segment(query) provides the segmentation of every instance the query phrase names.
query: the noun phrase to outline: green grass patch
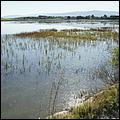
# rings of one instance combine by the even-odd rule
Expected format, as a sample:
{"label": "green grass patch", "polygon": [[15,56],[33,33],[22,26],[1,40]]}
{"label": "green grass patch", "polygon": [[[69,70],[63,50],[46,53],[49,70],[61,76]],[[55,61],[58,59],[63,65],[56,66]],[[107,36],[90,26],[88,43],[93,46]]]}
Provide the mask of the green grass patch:
{"label": "green grass patch", "polygon": [[115,47],[117,48],[114,48],[112,52],[112,56],[111,61],[110,61],[113,66],[114,67],[118,67],[119,65],[119,47]]}
{"label": "green grass patch", "polygon": [[90,101],[90,97],[88,101],[84,102],[85,103],[76,108],[72,108],[74,109],[66,115],[60,115],[52,117],[52,118],[57,119],[91,119],[108,118],[118,118],[119,116],[119,85],[117,84],[115,84],[111,86],[104,90],[99,93],[98,93],[91,98],[91,99]]}
{"label": "green grass patch", "polygon": [[16,21],[16,19],[14,18],[1,18],[1,21]]}

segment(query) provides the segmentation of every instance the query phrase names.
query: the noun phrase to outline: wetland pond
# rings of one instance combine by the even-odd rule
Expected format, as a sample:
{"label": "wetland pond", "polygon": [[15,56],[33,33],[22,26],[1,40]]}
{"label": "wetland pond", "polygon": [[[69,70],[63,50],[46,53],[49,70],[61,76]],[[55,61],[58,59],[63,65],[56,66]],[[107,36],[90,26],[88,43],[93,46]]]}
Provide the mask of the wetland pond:
{"label": "wetland pond", "polygon": [[[97,75],[97,71],[102,67],[106,67],[107,70],[112,71],[112,69],[108,62],[111,56],[111,49],[119,45],[112,39],[99,39],[96,41],[87,40],[87,41],[82,40],[78,41],[70,40],[67,38],[62,39],[62,38],[55,40],[49,40],[49,38],[38,38],[35,40],[31,38],[20,38],[13,35],[13,33],[26,32],[33,30],[45,29],[49,29],[54,28],[59,30],[68,28],[69,30],[74,28],[79,29],[85,28],[83,24],[69,23],[72,25],[66,24],[53,24],[55,25],[49,24],[44,24],[32,23],[27,24],[8,22],[2,23],[1,48],[1,105],[1,119],[10,118],[12,119],[17,118],[27,118],[25,119],[31,118],[35,119],[40,118],[45,118],[48,114],[48,110],[53,103],[50,103],[51,91],[53,85],[53,95],[57,86],[56,84],[59,79],[62,80],[55,103],[55,112],[61,111],[64,109],[69,107],[76,102],[76,97],[78,97],[80,92],[84,90],[89,92],[102,89],[106,85],[104,80],[106,76],[101,76],[103,77]],[[108,23],[106,27],[113,29],[118,29],[119,26]],[[104,23],[97,23],[101,25],[100,26],[104,27]],[[85,26],[88,26],[87,22]],[[92,25],[89,23],[90,27]]]}

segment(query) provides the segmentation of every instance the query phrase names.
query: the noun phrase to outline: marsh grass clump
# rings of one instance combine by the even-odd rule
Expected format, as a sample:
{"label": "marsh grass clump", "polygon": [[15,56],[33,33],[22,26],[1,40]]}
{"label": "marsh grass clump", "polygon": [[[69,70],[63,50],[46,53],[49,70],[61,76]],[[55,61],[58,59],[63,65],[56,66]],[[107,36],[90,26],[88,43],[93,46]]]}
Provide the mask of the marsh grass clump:
{"label": "marsh grass clump", "polygon": [[118,40],[119,38],[119,33],[117,32],[113,32],[110,30],[94,29],[83,30],[79,29],[75,29],[65,30],[67,29],[59,31],[58,31],[55,29],[52,29],[48,30],[44,30],[44,31],[42,30],[38,32],[31,32],[25,33],[15,34],[16,37],[25,38],[37,38],[35,39],[44,38],[55,39],[59,38],[63,38],[71,40],[91,40],[89,41],[94,40],[98,40],[96,39],[102,40],[103,38],[108,39]]}
{"label": "marsh grass clump", "polygon": [[88,40],[96,40],[97,39],[96,36],[91,35],[93,34],[84,35],[86,34],[80,34],[78,35],[72,32],[72,33],[65,32],[61,31],[60,32],[50,31],[49,32],[47,31],[45,32],[38,32],[24,33],[14,35],[17,37],[26,38],[55,38],[53,39],[58,38],[67,38],[77,40],[75,39],[80,40],[78,39],[85,40],[85,39]]}
{"label": "marsh grass clump", "polygon": [[58,118],[65,119],[92,119],[109,118],[119,118],[119,85],[117,84],[115,84],[102,91],[96,94],[92,97],[90,98],[82,104],[81,105],[77,107],[72,109],[72,111],[71,111],[66,115],[62,114],[62,115],[55,116],[52,118],[56,119],[60,119]]}

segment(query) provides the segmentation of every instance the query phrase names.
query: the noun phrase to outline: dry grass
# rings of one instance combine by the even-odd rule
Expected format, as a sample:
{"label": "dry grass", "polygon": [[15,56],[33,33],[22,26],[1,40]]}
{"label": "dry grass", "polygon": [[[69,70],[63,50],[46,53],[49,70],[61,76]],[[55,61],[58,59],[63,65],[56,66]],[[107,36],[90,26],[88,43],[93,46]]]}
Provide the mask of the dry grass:
{"label": "dry grass", "polygon": [[37,38],[35,39],[44,38],[50,38],[52,39],[63,38],[71,40],[88,40],[92,41],[90,40],[104,39],[102,38],[109,39],[117,39],[117,41],[119,37],[119,33],[117,32],[113,32],[109,30],[103,30],[97,29],[99,30],[94,29],[86,30],[73,29],[71,30],[64,30],[58,31],[54,30],[50,30],[38,32],[33,32],[25,33],[15,34],[16,37],[25,38]]}

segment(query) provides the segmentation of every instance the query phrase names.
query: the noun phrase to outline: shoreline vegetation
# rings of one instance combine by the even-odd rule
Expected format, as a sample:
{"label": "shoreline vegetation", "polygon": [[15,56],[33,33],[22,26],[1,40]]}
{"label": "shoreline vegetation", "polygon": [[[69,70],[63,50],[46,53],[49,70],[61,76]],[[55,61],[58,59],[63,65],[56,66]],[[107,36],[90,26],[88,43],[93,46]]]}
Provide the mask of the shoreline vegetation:
{"label": "shoreline vegetation", "polygon": [[91,97],[87,97],[89,98],[87,99],[81,103],[79,104],[75,107],[71,108],[71,110],[67,111],[63,111],[55,113],[52,115],[47,117],[47,119],[98,119],[102,118],[100,119],[107,118],[119,118],[119,83],[114,83],[114,84],[107,87],[106,89],[102,90],[99,92],[95,94]]}
{"label": "shoreline vegetation", "polygon": [[1,22],[13,21],[17,21],[16,20],[15,18],[1,18]]}
{"label": "shoreline vegetation", "polygon": [[111,31],[113,30],[99,29],[88,29],[84,30],[80,29],[73,29],[67,30],[67,29],[59,31],[58,31],[55,29],[49,29],[51,30],[47,30],[41,31],[43,30],[36,32],[38,31],[34,32],[29,32],[14,34],[14,36],[21,38],[30,38],[40,40],[39,38],[48,38],[53,40],[57,40],[57,38],[63,38],[76,41],[83,40],[90,40],[94,41],[97,40],[112,39],[118,42],[119,38],[119,33],[117,32]]}

